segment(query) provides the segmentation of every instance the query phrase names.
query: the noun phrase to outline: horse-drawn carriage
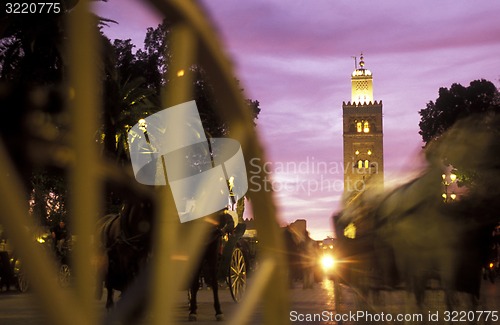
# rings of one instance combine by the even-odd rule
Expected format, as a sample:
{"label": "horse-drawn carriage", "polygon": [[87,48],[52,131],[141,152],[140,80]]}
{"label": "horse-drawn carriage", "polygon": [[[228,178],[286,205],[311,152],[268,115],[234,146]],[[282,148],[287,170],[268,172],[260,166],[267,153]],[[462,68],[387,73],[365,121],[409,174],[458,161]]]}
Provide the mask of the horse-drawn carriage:
{"label": "horse-drawn carriage", "polygon": [[[246,290],[248,277],[254,270],[256,266],[256,248],[257,242],[256,235],[247,231],[245,223],[239,223],[232,232],[221,237],[219,250],[217,261],[217,281],[220,286],[227,286],[230,292],[232,298],[235,302],[239,302],[243,296]],[[209,272],[204,264],[199,279],[201,288],[205,284],[209,285],[210,281],[205,278],[205,273]]]}
{"label": "horse-drawn carriage", "polygon": [[[8,291],[11,286],[15,286],[20,292],[27,292],[30,286],[30,283],[23,269],[23,262],[14,254],[13,250],[6,242],[6,240],[2,240],[0,244],[0,289],[5,286]],[[70,286],[72,276],[70,264],[71,240],[67,241],[61,241],[56,247],[56,251],[54,252],[50,236],[48,233],[36,238],[37,242],[42,245],[42,249],[55,257],[58,284],[63,288]]]}
{"label": "horse-drawn carriage", "polygon": [[57,276],[58,284],[63,288],[67,287],[71,284],[72,276],[72,271],[70,259],[71,259],[71,253],[73,240],[63,240],[57,245],[55,254],[56,258]]}
{"label": "horse-drawn carriage", "polygon": [[9,291],[12,285],[21,292],[26,292],[29,287],[28,282],[24,273],[21,267],[21,262],[16,257],[10,249],[6,249],[6,244],[4,240],[0,245],[0,292],[4,287]]}
{"label": "horse-drawn carriage", "polygon": [[235,302],[239,302],[246,289],[249,272],[253,267],[251,267],[255,262],[255,251],[250,247],[256,242],[248,236],[244,237],[246,230],[246,225],[243,223],[239,223],[235,228],[233,232],[222,237],[218,269],[218,282],[227,283],[232,297]]}
{"label": "horse-drawn carriage", "polygon": [[[465,146],[476,133],[455,133],[449,138],[443,137],[441,145],[435,147],[429,156],[429,165],[418,177],[389,191],[368,186],[364,192],[353,193],[342,211],[332,218],[337,238],[335,251],[337,263],[334,279],[335,302],[338,311],[348,290],[359,297],[358,301],[365,303],[370,294],[377,298],[383,292],[407,291],[414,296],[402,304],[416,303],[415,308],[421,308],[431,294],[445,297],[441,309],[454,310],[458,307],[472,310],[480,304],[481,270],[487,258],[491,230],[498,221],[498,190],[495,184],[500,174],[494,161],[485,157],[491,150],[485,150],[486,146],[496,144],[495,140],[488,143],[486,137],[480,142]],[[449,172],[437,158],[445,157],[465,168],[475,171],[476,180],[482,180],[481,187],[473,185],[451,201],[446,193],[447,188],[443,181]],[[461,145],[453,147],[444,140],[451,140]],[[433,308],[440,303],[434,302]]]}
{"label": "horse-drawn carriage", "polygon": [[[195,272],[189,284],[188,296],[190,301],[191,311],[190,318],[196,318],[196,295],[203,280],[213,290],[217,317],[223,317],[218,300],[218,289],[221,284],[227,284],[232,297],[235,302],[239,302],[246,289],[248,272],[255,263],[255,238],[245,236],[246,224],[239,221],[235,209],[225,208],[208,216],[179,225],[178,232],[186,234],[201,225],[206,227],[206,240],[202,243],[200,258],[195,262]],[[141,201],[133,206],[123,206],[121,213],[108,215],[98,220],[97,231],[97,237],[102,249],[105,269],[98,270],[96,297],[101,298],[103,285],[107,288],[107,308],[113,308],[113,289],[124,292],[140,275],[148,266],[149,262],[155,258],[152,248],[152,237],[151,228],[152,218],[155,214],[156,206],[150,202]],[[148,223],[148,227],[143,226]]]}

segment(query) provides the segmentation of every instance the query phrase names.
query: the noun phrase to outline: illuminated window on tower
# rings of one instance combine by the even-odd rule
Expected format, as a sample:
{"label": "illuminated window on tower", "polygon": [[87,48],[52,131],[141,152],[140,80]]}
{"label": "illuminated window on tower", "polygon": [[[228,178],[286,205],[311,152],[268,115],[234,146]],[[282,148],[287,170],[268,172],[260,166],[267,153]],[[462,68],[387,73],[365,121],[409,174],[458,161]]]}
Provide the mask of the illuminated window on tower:
{"label": "illuminated window on tower", "polygon": [[365,121],[363,127],[363,132],[365,133],[369,133],[370,131],[370,126],[368,121]]}
{"label": "illuminated window on tower", "polygon": [[361,133],[362,131],[363,123],[361,122],[356,122],[356,129],[358,133]]}
{"label": "illuminated window on tower", "polygon": [[364,168],[366,169],[370,168],[370,161],[365,159],[366,160],[361,160],[361,159],[357,161],[357,168],[360,169]]}
{"label": "illuminated window on tower", "polygon": [[356,125],[356,131],[359,133],[369,133],[370,131],[370,124],[369,122],[364,120],[358,121],[357,120],[355,121]]}

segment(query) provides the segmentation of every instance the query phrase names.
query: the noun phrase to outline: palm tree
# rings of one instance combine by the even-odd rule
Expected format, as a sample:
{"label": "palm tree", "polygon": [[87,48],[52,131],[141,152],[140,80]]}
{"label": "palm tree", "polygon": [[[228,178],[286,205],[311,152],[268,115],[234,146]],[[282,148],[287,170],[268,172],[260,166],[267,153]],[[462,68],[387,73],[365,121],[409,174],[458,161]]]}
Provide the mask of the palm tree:
{"label": "palm tree", "polygon": [[[138,77],[132,80],[128,79],[121,83],[117,79],[115,85],[110,87],[114,93],[106,96],[108,98],[117,98],[117,103],[112,105],[116,107],[116,114],[108,115],[105,119],[100,132],[101,142],[103,145],[103,150],[114,158],[116,162],[121,165],[128,164],[129,160],[128,151],[128,132],[132,126],[136,124],[140,119],[159,111],[158,98],[155,90],[146,87],[146,82],[143,77]],[[108,108],[107,112],[111,111]]]}

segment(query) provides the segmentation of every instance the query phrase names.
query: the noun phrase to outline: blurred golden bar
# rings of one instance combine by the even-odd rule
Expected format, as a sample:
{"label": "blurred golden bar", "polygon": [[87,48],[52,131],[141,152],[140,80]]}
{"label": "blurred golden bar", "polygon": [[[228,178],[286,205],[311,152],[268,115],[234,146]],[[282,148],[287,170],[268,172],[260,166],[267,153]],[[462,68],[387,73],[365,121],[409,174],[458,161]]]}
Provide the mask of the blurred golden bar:
{"label": "blurred golden bar", "polygon": [[[1,181],[0,189],[4,210],[0,222],[6,226],[20,257],[25,263],[29,275],[40,302],[52,324],[97,324],[104,310],[96,310],[93,294],[94,286],[90,262],[94,253],[91,243],[92,234],[100,209],[103,183],[108,180],[120,182],[120,176],[110,164],[98,155],[94,134],[99,127],[98,117],[102,109],[97,53],[100,53],[89,9],[90,0],[80,0],[68,24],[71,38],[66,45],[69,62],[70,81],[67,86],[75,96],[66,103],[71,119],[70,147],[74,158],[68,163],[70,205],[73,232],[78,234],[78,245],[75,245],[73,266],[76,270],[76,284],[72,289],[59,290],[53,275],[57,273],[46,254],[37,254],[35,245],[24,227],[34,227],[27,210],[20,177],[16,177],[10,159],[0,159],[0,174],[12,175],[8,182]],[[207,73],[214,86],[218,104],[216,111],[232,130],[232,138],[240,142],[248,167],[250,159],[264,163],[264,152],[254,128],[253,121],[234,75],[230,61],[223,51],[223,47],[206,15],[194,1],[176,0],[150,0],[149,3],[173,24],[172,29],[173,52],[176,59],[170,69],[168,79],[174,79],[179,70],[186,69],[193,63],[200,64]],[[286,263],[281,235],[271,192],[262,191],[256,192],[248,191],[248,195],[252,203],[259,239],[259,264],[263,267],[256,272],[248,292],[249,298],[240,304],[230,324],[242,324],[248,322],[253,310],[260,304],[264,309],[264,320],[266,324],[283,324],[289,321],[288,283],[285,274]],[[175,322],[172,312],[178,304],[172,290],[180,290],[199,255],[206,231],[203,226],[196,226],[185,239],[178,235],[179,222],[171,201],[163,199],[168,195],[154,194],[148,195],[156,195],[157,210],[152,268],[154,276],[148,292],[152,297],[148,312],[153,315],[155,324],[170,324]],[[191,83],[185,75],[174,83],[168,83],[162,98],[165,107],[192,97]],[[8,156],[0,141],[0,153],[3,158]],[[176,256],[189,256],[188,261],[179,260]],[[264,182],[265,175],[259,178]]]}

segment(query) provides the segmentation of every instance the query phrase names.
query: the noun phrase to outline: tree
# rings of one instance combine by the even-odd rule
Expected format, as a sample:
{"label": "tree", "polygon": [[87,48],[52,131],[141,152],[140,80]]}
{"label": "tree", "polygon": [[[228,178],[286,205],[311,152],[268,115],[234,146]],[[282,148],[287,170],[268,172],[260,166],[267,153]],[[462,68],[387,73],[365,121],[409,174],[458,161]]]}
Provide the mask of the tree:
{"label": "tree", "polygon": [[498,166],[500,147],[498,140],[500,133],[500,95],[498,89],[489,81],[483,79],[472,81],[467,88],[455,83],[449,88],[440,88],[438,97],[435,102],[430,101],[425,109],[421,110],[420,133],[425,144],[427,157],[432,161],[443,166],[453,166],[453,172],[457,177],[458,186],[463,186],[468,190],[464,201],[477,212],[477,221],[481,220],[486,223],[498,221],[498,199],[499,166]]}
{"label": "tree", "polygon": [[33,171],[31,179],[32,185],[32,191],[30,197],[30,203],[31,213],[40,225],[54,224],[61,220],[66,220],[67,210],[67,206],[66,202],[67,198],[67,186],[65,178],[63,174],[60,170],[43,168],[38,168]]}
{"label": "tree", "polygon": [[[49,200],[65,201],[65,192],[60,191],[50,184],[64,182],[65,178],[58,174],[48,173],[42,168],[32,173],[34,165],[28,144],[34,140],[53,141],[40,135],[42,130],[52,129],[63,136],[70,128],[64,115],[66,88],[65,84],[67,63],[63,54],[64,44],[68,36],[64,24],[78,0],[66,0],[61,3],[62,10],[60,14],[48,15],[38,15],[32,19],[17,15],[4,16],[0,12],[0,109],[12,116],[0,123],[0,134],[4,139],[25,184],[28,198],[33,203],[32,209],[43,221]],[[129,128],[143,118],[156,112],[161,108],[159,94],[168,82],[165,78],[171,56],[168,43],[169,23],[165,20],[156,28],[148,28],[144,42],[144,48],[134,53],[134,44],[129,40],[116,40],[112,42],[104,35],[102,27],[113,21],[95,15],[95,32],[101,44],[100,62],[98,62],[103,103],[101,124],[96,132],[96,139],[101,145],[103,155],[115,161],[118,165],[123,166],[129,164],[127,136]],[[196,75],[193,85],[195,99],[199,105],[205,128],[211,136],[228,136],[228,129],[215,113],[214,107],[216,103],[210,83],[201,69],[195,65],[187,69]],[[28,126],[29,116],[35,112],[45,124],[41,127]],[[247,100],[255,119],[260,110],[258,101]],[[105,191],[109,202],[115,201],[111,188]],[[25,94],[34,94],[43,99],[41,103],[34,103],[30,100],[35,97]],[[61,136],[56,141],[65,137]]]}
{"label": "tree", "polygon": [[[44,141],[48,132],[60,129],[55,115],[59,113],[64,105],[60,91],[60,86],[64,76],[64,64],[63,45],[67,35],[64,22],[77,1],[73,0],[60,1],[61,12],[50,14],[8,14],[4,11],[0,12],[0,108],[5,117],[0,123],[0,134],[15,165],[25,188],[28,208],[28,199],[32,206],[34,214],[43,222],[45,221],[48,201],[44,201],[54,186],[50,185],[52,176],[48,176],[42,171],[34,168],[33,155],[29,153],[36,147],[34,139],[39,143]],[[37,115],[42,125],[29,122]]]}
{"label": "tree", "polygon": [[[60,13],[8,14],[4,11],[0,12],[0,108],[6,117],[0,123],[0,134],[23,182],[32,211],[43,222],[52,217],[62,218],[66,211],[64,203],[67,194],[63,190],[66,179],[61,170],[51,170],[49,166],[38,167],[46,163],[47,153],[36,149],[51,141],[64,141],[65,133],[69,126],[63,111],[67,90],[64,82],[67,76],[66,69],[68,63],[64,54],[64,46],[68,36],[66,21],[71,19],[72,11],[79,0],[63,0],[58,2],[61,9]],[[95,16],[95,32],[98,36],[101,27],[111,21]]]}
{"label": "tree", "polygon": [[421,118],[419,125],[420,129],[419,133],[426,145],[438,138],[457,121],[472,115],[487,115],[491,114],[495,115],[500,113],[500,98],[499,91],[492,82],[483,79],[472,81],[467,88],[454,82],[449,89],[444,87],[439,89],[439,97],[434,101],[428,102],[426,108],[419,111]]}
{"label": "tree", "polygon": [[[57,13],[9,14],[5,11],[0,12],[0,78],[8,80],[27,82],[31,84],[49,84],[61,81],[64,73],[64,43],[67,38],[66,19],[71,16],[73,8],[78,5],[79,0],[63,0],[58,2],[61,10]],[[115,21],[96,16],[96,29],[101,29],[103,25]],[[108,1],[106,0],[93,0],[97,1]]]}
{"label": "tree", "polygon": [[143,68],[142,64],[132,52],[134,46],[130,40],[114,40],[113,44],[103,34],[104,62],[103,99],[104,109],[101,128],[98,133],[105,155],[112,158],[122,166],[128,161],[127,144],[127,133],[131,126],[137,123],[139,119],[158,111],[159,107],[159,100],[157,90],[148,86],[148,82],[142,75]]}
{"label": "tree", "polygon": [[148,28],[145,36],[143,49],[139,49],[136,54],[137,64],[141,70],[139,70],[142,76],[147,80],[147,84],[149,88],[153,88],[159,91],[161,87],[165,85],[166,81],[165,78],[168,68],[168,63],[170,59],[170,54],[168,40],[168,36],[170,32],[170,27],[171,25],[165,18],[162,23],[155,28],[150,27]]}
{"label": "tree", "polygon": [[[172,56],[168,39],[171,25],[167,20],[165,20],[155,28],[148,28],[144,42],[144,49],[139,49],[136,53],[136,58],[133,62],[135,71],[139,72],[146,80],[146,87],[155,89],[158,95],[164,86],[169,84],[169,80],[165,80]],[[184,73],[189,73],[193,74],[193,98],[196,102],[205,129],[211,137],[227,136],[229,131],[227,127],[216,114],[215,107],[217,103],[211,83],[202,67],[196,63],[186,69]],[[247,99],[248,107],[254,119],[257,119],[260,111],[259,102],[255,100]],[[130,44],[120,43],[122,49],[126,49],[127,54],[131,49]]]}

